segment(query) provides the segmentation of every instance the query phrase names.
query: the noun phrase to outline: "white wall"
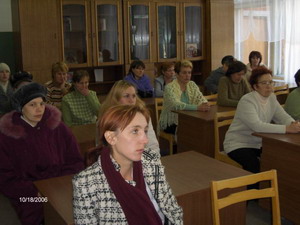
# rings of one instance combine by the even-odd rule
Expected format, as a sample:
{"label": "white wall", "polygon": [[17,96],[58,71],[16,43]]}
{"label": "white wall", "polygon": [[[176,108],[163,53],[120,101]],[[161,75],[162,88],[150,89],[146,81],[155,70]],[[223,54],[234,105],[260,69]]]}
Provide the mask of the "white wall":
{"label": "white wall", "polygon": [[12,32],[12,24],[11,7],[11,0],[0,0],[0,32]]}

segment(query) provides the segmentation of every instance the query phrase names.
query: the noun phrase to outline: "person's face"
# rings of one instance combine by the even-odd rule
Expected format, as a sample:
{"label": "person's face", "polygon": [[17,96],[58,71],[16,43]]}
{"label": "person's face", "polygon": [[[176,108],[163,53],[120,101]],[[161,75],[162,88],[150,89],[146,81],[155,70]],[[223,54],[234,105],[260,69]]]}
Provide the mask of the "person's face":
{"label": "person's face", "polygon": [[28,103],[24,105],[22,109],[22,113],[25,119],[35,126],[38,122],[40,122],[43,116],[45,110],[45,106],[44,101],[41,97],[38,97],[28,102]]}
{"label": "person's face", "polygon": [[263,74],[258,80],[257,84],[256,84],[253,86],[256,91],[261,95],[265,97],[267,97],[271,95],[273,91],[273,86],[274,82],[273,82],[271,74]]}
{"label": "person's face", "polygon": [[234,73],[230,75],[231,80],[235,83],[240,83],[243,78],[245,74],[245,72],[243,71],[239,71],[241,72]]}
{"label": "person's face", "polygon": [[135,105],[136,103],[136,92],[135,88],[131,86],[132,87],[128,87],[122,94],[120,100],[119,99],[120,104],[125,105]]}
{"label": "person's face", "polygon": [[0,71],[0,82],[4,83],[8,82],[10,76],[10,72],[7,70],[2,70],[4,71]]}
{"label": "person's face", "polygon": [[139,79],[143,76],[144,72],[145,69],[143,67],[139,66],[140,67],[134,68],[133,67],[132,71],[134,75],[137,79]]}
{"label": "person's face", "polygon": [[251,58],[251,66],[257,67],[259,64],[260,58],[259,58],[255,56]]}
{"label": "person's face", "polygon": [[170,79],[174,77],[175,75],[174,66],[169,67],[166,71],[162,71],[163,74],[165,78]]}
{"label": "person's face", "polygon": [[182,67],[181,66],[180,71],[177,76],[177,78],[179,82],[179,83],[183,84],[187,84],[191,79],[192,68],[188,67]]}
{"label": "person's face", "polygon": [[[148,143],[147,130],[148,132],[148,124],[145,118],[141,113],[137,113],[134,118],[122,132],[119,128],[116,132],[105,132],[105,136],[112,148],[112,156],[121,166],[125,164],[129,164],[135,161],[140,161],[144,150],[145,145]],[[110,142],[106,135],[112,135]]]}
{"label": "person's face", "polygon": [[62,84],[66,82],[67,80],[67,72],[59,71],[60,72],[56,72],[54,76],[54,82],[56,82],[58,84]]}
{"label": "person's face", "polygon": [[84,91],[82,90],[88,89],[89,83],[89,78],[86,76],[84,76],[84,78],[83,76],[79,82],[75,82],[75,88],[79,91]]}

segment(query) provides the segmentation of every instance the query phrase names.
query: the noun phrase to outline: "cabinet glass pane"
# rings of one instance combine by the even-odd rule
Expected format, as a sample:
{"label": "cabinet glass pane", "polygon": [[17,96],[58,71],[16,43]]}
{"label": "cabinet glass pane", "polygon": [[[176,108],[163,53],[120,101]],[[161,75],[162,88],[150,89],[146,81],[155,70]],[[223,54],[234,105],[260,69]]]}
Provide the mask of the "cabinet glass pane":
{"label": "cabinet glass pane", "polygon": [[71,4],[69,5],[63,5],[63,19],[64,41],[64,57],[66,62],[72,64],[81,64],[87,62],[87,53],[86,32],[85,9],[84,5]]}
{"label": "cabinet glass pane", "polygon": [[149,8],[148,6],[140,5],[132,5],[130,8],[130,42],[131,60],[135,60],[138,59],[142,60],[149,59],[150,42],[149,37]]}
{"label": "cabinet glass pane", "polygon": [[167,59],[172,58],[176,58],[177,56],[176,43],[176,7],[174,6],[159,6],[158,9],[158,19],[159,41],[159,58]]}
{"label": "cabinet glass pane", "polygon": [[118,61],[119,57],[119,51],[118,53],[119,48],[118,37],[118,22],[117,5],[104,4],[102,5],[98,5],[97,8],[98,36],[99,50],[98,48],[99,54],[99,59],[98,57],[99,62],[107,62]]}
{"label": "cabinet glass pane", "polygon": [[199,6],[187,6],[189,7],[185,7],[185,37],[186,57],[195,57],[202,56],[202,25],[201,21],[202,17],[202,8]]}

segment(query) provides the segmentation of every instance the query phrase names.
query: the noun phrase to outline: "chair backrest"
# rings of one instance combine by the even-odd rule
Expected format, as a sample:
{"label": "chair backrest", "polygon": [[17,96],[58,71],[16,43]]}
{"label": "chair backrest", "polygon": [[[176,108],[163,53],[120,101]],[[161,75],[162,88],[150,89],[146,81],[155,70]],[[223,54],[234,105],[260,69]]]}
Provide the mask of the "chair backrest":
{"label": "chair backrest", "polygon": [[163,105],[163,98],[155,98],[155,111],[156,119],[157,127],[159,127],[159,119],[160,115]]}
{"label": "chair backrest", "polygon": [[218,96],[218,94],[211,94],[213,95],[208,95],[204,96],[210,104],[211,105],[216,105]]}
{"label": "chair backrest", "polygon": [[[276,170],[272,170],[268,171],[235,178],[211,182],[211,188],[213,219],[213,225],[219,225],[220,221],[219,210],[233,204],[246,201],[248,200],[264,198],[271,198],[272,202],[272,217],[273,225],[280,225],[281,223],[279,199],[277,179],[277,175]],[[227,188],[233,188],[244,187],[247,185],[257,183],[257,182],[267,181],[270,183],[269,187],[258,189],[242,190],[242,191],[235,189],[233,193],[224,197],[219,197],[218,192]]]}
{"label": "chair backrest", "polygon": [[215,114],[214,121],[214,126],[215,146],[215,159],[217,159],[223,162],[233,165],[237,167],[241,167],[241,165],[236,162],[229,157],[223,150],[223,144],[222,144],[226,133],[229,127],[233,120],[233,118],[235,114],[235,110],[231,111],[223,112],[218,112]]}
{"label": "chair backrest", "polygon": [[83,157],[85,155],[85,151],[89,149],[90,148],[95,147],[96,143],[96,124],[84,124],[86,125],[82,125],[74,126],[70,127],[71,130],[77,141],[79,145],[80,151]]}
{"label": "chair backrest", "polygon": [[283,106],[286,100],[288,95],[289,95],[289,88],[288,84],[284,84],[286,85],[276,86],[274,88],[274,93],[276,96],[279,103]]}
{"label": "chair backrest", "polygon": [[284,84],[286,85],[276,86],[274,88],[274,94],[277,95],[284,95],[284,94],[288,95],[289,93],[289,88],[288,84]]}

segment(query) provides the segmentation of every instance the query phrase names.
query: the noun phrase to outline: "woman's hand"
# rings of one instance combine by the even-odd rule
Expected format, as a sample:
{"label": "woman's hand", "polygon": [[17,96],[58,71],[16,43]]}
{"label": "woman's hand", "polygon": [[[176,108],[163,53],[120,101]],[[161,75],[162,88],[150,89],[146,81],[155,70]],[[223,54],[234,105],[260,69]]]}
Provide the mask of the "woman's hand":
{"label": "woman's hand", "polygon": [[294,121],[296,122],[293,122],[289,125],[286,126],[286,133],[299,133],[300,131],[300,123],[298,121]]}
{"label": "woman's hand", "polygon": [[210,105],[207,101],[206,103],[202,103],[201,105],[198,105],[198,111],[202,111],[205,112],[210,110]]}
{"label": "woman's hand", "polygon": [[85,89],[80,89],[79,91],[82,95],[87,96],[89,95],[89,89],[87,88],[83,88]]}

